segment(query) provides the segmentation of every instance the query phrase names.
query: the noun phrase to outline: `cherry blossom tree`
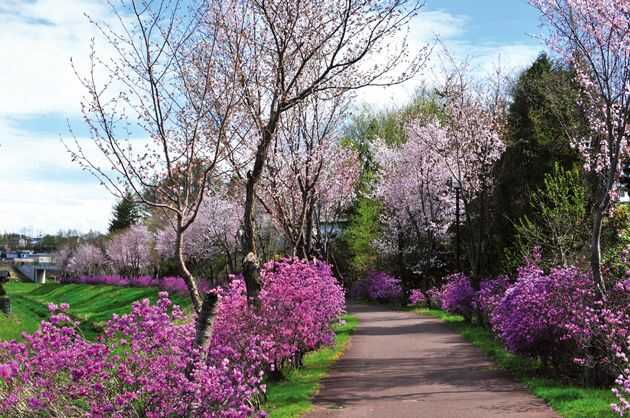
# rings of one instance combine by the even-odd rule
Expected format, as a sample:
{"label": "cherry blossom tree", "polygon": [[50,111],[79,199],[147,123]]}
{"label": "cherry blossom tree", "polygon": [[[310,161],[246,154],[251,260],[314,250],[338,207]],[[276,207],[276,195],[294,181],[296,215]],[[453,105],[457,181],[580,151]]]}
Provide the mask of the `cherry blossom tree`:
{"label": "cherry blossom tree", "polygon": [[69,260],[67,265],[67,269],[74,274],[78,274],[93,275],[102,272],[107,265],[107,261],[103,252],[99,247],[93,244],[87,243],[78,246]]}
{"label": "cherry blossom tree", "polygon": [[115,55],[110,59],[98,54],[93,43],[89,71],[85,74],[75,70],[87,93],[82,103],[84,119],[89,127],[93,142],[100,152],[100,159],[95,158],[77,141],[68,147],[74,160],[98,178],[112,193],[121,198],[129,191],[135,199],[153,210],[167,213],[174,220],[176,256],[182,276],[188,285],[194,311],[201,313],[202,299],[193,276],[187,267],[184,246],[185,234],[196,218],[210,184],[217,182],[223,172],[227,153],[233,152],[232,134],[239,124],[234,116],[241,98],[234,72],[225,71],[231,60],[221,55],[227,51],[217,46],[221,42],[218,25],[204,25],[207,2],[190,4],[177,0],[125,0],[118,3],[111,2],[112,10],[118,20],[117,27],[98,21],[92,21]]}
{"label": "cherry blossom tree", "polygon": [[411,18],[417,14],[422,5],[416,0],[358,0],[296,1],[285,0],[270,2],[255,0],[241,1],[233,0],[224,2],[212,13],[223,22],[222,27],[226,29],[222,40],[223,47],[231,53],[230,57],[238,68],[238,78],[242,88],[246,112],[253,128],[249,134],[252,156],[247,167],[243,225],[242,250],[244,255],[243,268],[248,296],[252,300],[256,297],[259,287],[258,261],[256,245],[255,222],[257,186],[263,175],[270,148],[276,138],[284,114],[311,96],[336,97],[348,91],[372,85],[385,85],[403,82],[416,75],[426,56],[426,49],[409,55],[405,38],[401,33],[406,29]]}
{"label": "cherry blossom tree", "polygon": [[408,124],[407,131],[408,136],[412,141],[426,144],[437,157],[436,161],[446,171],[445,175],[453,187],[459,188],[464,217],[468,226],[478,225],[477,231],[471,230],[467,241],[468,245],[469,260],[473,274],[473,284],[477,287],[481,268],[481,257],[485,250],[485,225],[487,221],[487,202],[492,185],[492,169],[506,147],[500,136],[503,112],[498,108],[501,104],[500,100],[487,101],[487,95],[472,88],[466,78],[466,67],[456,67],[448,76],[440,93],[443,97],[443,113],[441,118],[428,123],[422,119],[413,120]]}
{"label": "cherry blossom tree", "polygon": [[[231,274],[236,272],[236,255],[239,247],[238,236],[241,224],[242,204],[236,199],[229,196],[225,193],[215,192],[210,192],[203,203],[196,218],[185,237],[183,245],[186,256],[186,261],[194,261],[205,260],[220,255],[225,257]],[[156,238],[156,250],[161,257],[176,257],[175,238],[177,232],[170,221],[165,219],[166,227],[158,231]]]}
{"label": "cherry blossom tree", "polygon": [[346,107],[340,98],[327,101],[320,100],[317,96],[313,96],[288,111],[283,120],[263,174],[258,194],[259,200],[289,244],[291,254],[308,258],[315,255],[326,258],[331,229],[330,225],[335,223],[342,211],[348,207],[354,195],[354,188],[359,176],[358,156],[351,150],[341,146],[341,120],[346,114]]}
{"label": "cherry blossom tree", "polygon": [[581,105],[584,109],[590,125],[590,134],[586,137],[574,135],[574,142],[583,157],[586,170],[593,174],[594,181],[592,193],[594,201],[592,212],[591,266],[596,285],[600,293],[605,293],[606,289],[601,270],[601,251],[600,244],[603,218],[610,206],[621,170],[620,159],[626,152],[627,141],[630,135],[630,41],[630,4],[625,0],[529,0],[531,4],[540,11],[551,32],[547,40],[549,45],[556,51],[575,69],[584,97]]}
{"label": "cherry blossom tree", "polygon": [[437,137],[446,135],[446,131],[434,122],[421,129],[422,135],[411,135],[405,143],[396,145],[387,145],[381,141],[376,144],[374,151],[375,159],[379,167],[376,195],[384,205],[385,213],[382,219],[384,226],[384,235],[378,245],[383,249],[389,249],[389,252],[398,254],[402,267],[404,252],[410,249],[417,254],[421,249],[426,251],[420,255],[426,265],[436,260],[439,244],[446,236],[447,230],[453,219],[454,200],[452,194],[448,193],[446,186],[451,174],[442,163],[442,157],[425,138],[431,138],[435,141]]}
{"label": "cherry blossom tree", "polygon": [[134,225],[113,236],[106,246],[106,255],[114,271],[118,274],[134,277],[139,275],[150,267],[152,262],[151,252],[152,244],[152,236],[145,225]]}

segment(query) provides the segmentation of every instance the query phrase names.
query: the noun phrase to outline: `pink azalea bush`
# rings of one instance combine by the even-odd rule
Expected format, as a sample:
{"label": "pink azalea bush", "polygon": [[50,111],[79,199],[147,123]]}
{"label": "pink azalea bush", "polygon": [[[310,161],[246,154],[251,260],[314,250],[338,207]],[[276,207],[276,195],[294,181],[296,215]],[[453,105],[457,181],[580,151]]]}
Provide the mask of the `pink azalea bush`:
{"label": "pink azalea bush", "polygon": [[409,303],[412,305],[424,305],[426,302],[426,298],[423,292],[419,289],[412,289],[410,293],[409,299]]}
{"label": "pink azalea bush", "polygon": [[474,311],[475,296],[476,296],[469,277],[463,273],[456,273],[446,277],[446,284],[442,287],[441,296],[441,307],[446,311],[464,316],[465,318],[470,319]]}
{"label": "pink azalea bush", "polygon": [[158,302],[152,306],[148,300],[134,302],[131,314],[113,317],[96,343],[81,337],[77,323],[66,314],[68,306],[50,306],[52,317],[42,323],[40,329],[21,342],[0,342],[0,416],[51,415],[55,416],[122,417],[142,416],[155,417],[189,416],[202,417],[247,417],[263,415],[258,409],[261,396],[265,390],[263,379],[266,373],[287,365],[300,365],[302,354],[333,342],[332,324],[345,309],[344,294],[328,264],[289,258],[265,264],[261,270],[262,286],[258,303],[254,306],[248,305],[243,280],[238,276],[225,288],[217,290],[219,300],[213,325],[213,333],[207,355],[194,348],[195,323],[169,300],[167,292],[160,292]]}
{"label": "pink azalea bush", "polygon": [[215,353],[238,360],[260,351],[265,355],[259,355],[261,361],[255,366],[262,369],[275,370],[289,364],[299,365],[303,354],[333,342],[334,334],[331,325],[345,310],[345,302],[343,290],[333,275],[329,265],[318,261],[312,262],[291,258],[287,258],[266,263],[261,270],[262,288],[259,297],[260,307],[258,311],[245,309],[247,303],[244,283],[241,277],[235,278],[228,290],[218,293],[222,301],[213,336],[213,346],[228,350]]}
{"label": "pink azalea bush", "polygon": [[141,416],[156,417],[181,416],[218,417],[242,417],[256,414],[254,400],[259,393],[261,376],[252,376],[244,372],[241,365],[210,357],[213,361],[204,361],[193,348],[194,328],[191,322],[185,321],[181,310],[170,302],[164,291],[155,306],[145,300],[134,303],[130,314],[113,317],[106,326],[104,333],[97,342],[86,341],[80,334],[78,323],[66,315],[68,305],[48,306],[52,314],[50,320],[42,322],[40,329],[21,342],[0,342],[0,415],[15,416],[50,415],[58,416],[119,417]]}
{"label": "pink azalea bush", "polygon": [[[168,277],[158,278],[150,276],[135,276],[129,277],[117,275],[98,275],[94,276],[82,275],[80,276],[70,276],[58,278],[60,283],[88,284],[93,285],[105,285],[125,287],[154,287],[172,293],[183,295],[187,295],[189,291],[185,281],[180,277]],[[205,293],[210,290],[208,283],[204,280],[198,280],[197,282],[200,292]]]}
{"label": "pink azalea bush", "polygon": [[481,315],[486,319],[489,319],[494,311],[501,301],[507,290],[512,284],[511,279],[507,276],[498,276],[498,277],[481,281],[479,290],[476,296],[475,301],[476,308]]}
{"label": "pink azalea bush", "polygon": [[379,271],[377,272],[369,272],[364,279],[357,281],[352,287],[351,294],[354,299],[359,299],[375,301],[383,303],[399,302],[402,298],[403,294],[401,280],[384,272]]}
{"label": "pink azalea bush", "polygon": [[529,356],[539,356],[544,359],[556,362],[572,361],[575,354],[575,344],[579,336],[578,330],[570,331],[581,307],[593,305],[589,300],[593,283],[590,276],[573,267],[555,268],[547,275],[536,264],[529,264],[519,269],[516,283],[506,291],[505,295],[492,314],[491,321],[495,331],[510,351]]}

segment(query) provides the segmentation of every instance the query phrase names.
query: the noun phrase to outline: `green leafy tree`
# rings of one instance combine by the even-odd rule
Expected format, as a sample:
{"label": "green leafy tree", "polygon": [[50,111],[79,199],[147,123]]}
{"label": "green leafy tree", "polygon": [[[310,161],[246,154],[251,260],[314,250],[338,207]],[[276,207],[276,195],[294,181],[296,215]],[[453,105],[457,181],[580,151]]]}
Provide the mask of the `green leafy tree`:
{"label": "green leafy tree", "polygon": [[381,206],[379,202],[373,199],[364,197],[359,199],[351,218],[350,223],[343,235],[343,239],[347,244],[351,258],[351,267],[353,275],[358,278],[362,276],[365,272],[376,265],[378,258],[378,254],[374,246],[374,241],[379,237],[380,229],[379,219]]}
{"label": "green leafy tree", "polygon": [[528,255],[534,246],[541,247],[544,258],[548,265],[563,265],[576,264],[588,239],[588,227],[586,221],[586,196],[581,174],[577,168],[566,170],[556,163],[552,173],[545,174],[543,186],[531,194],[529,203],[533,214],[523,216],[515,226],[516,230],[516,244],[522,257]]}

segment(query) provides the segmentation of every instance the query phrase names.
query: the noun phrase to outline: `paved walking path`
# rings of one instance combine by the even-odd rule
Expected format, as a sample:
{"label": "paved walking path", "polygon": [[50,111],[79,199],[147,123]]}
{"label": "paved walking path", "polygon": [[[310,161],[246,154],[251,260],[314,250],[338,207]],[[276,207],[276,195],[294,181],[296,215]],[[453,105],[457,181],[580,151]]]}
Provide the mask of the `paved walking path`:
{"label": "paved walking path", "polygon": [[305,416],[309,418],[357,417],[398,418],[417,417],[440,418],[464,418],[519,417],[547,418],[558,417],[543,402],[532,395],[506,372],[499,370],[477,349],[439,320],[410,313],[392,311],[382,307],[357,305],[349,308],[361,321],[344,356],[334,365],[328,378],[323,380],[320,392],[315,398],[315,409]]}

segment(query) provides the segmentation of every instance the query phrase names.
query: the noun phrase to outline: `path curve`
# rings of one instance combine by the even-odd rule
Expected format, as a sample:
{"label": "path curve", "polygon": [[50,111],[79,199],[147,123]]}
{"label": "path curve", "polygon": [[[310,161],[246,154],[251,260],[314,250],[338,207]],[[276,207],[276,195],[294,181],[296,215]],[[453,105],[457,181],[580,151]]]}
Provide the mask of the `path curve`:
{"label": "path curve", "polygon": [[507,372],[500,370],[476,348],[442,322],[434,318],[422,317],[410,312],[400,312],[377,306],[353,305],[348,309],[361,320],[345,354],[333,367],[329,376],[323,380],[320,391],[315,398],[315,407],[306,418],[368,418],[404,418],[419,417],[442,418],[465,418],[517,417],[547,418],[558,417],[542,401],[530,394],[522,384],[516,382]]}

